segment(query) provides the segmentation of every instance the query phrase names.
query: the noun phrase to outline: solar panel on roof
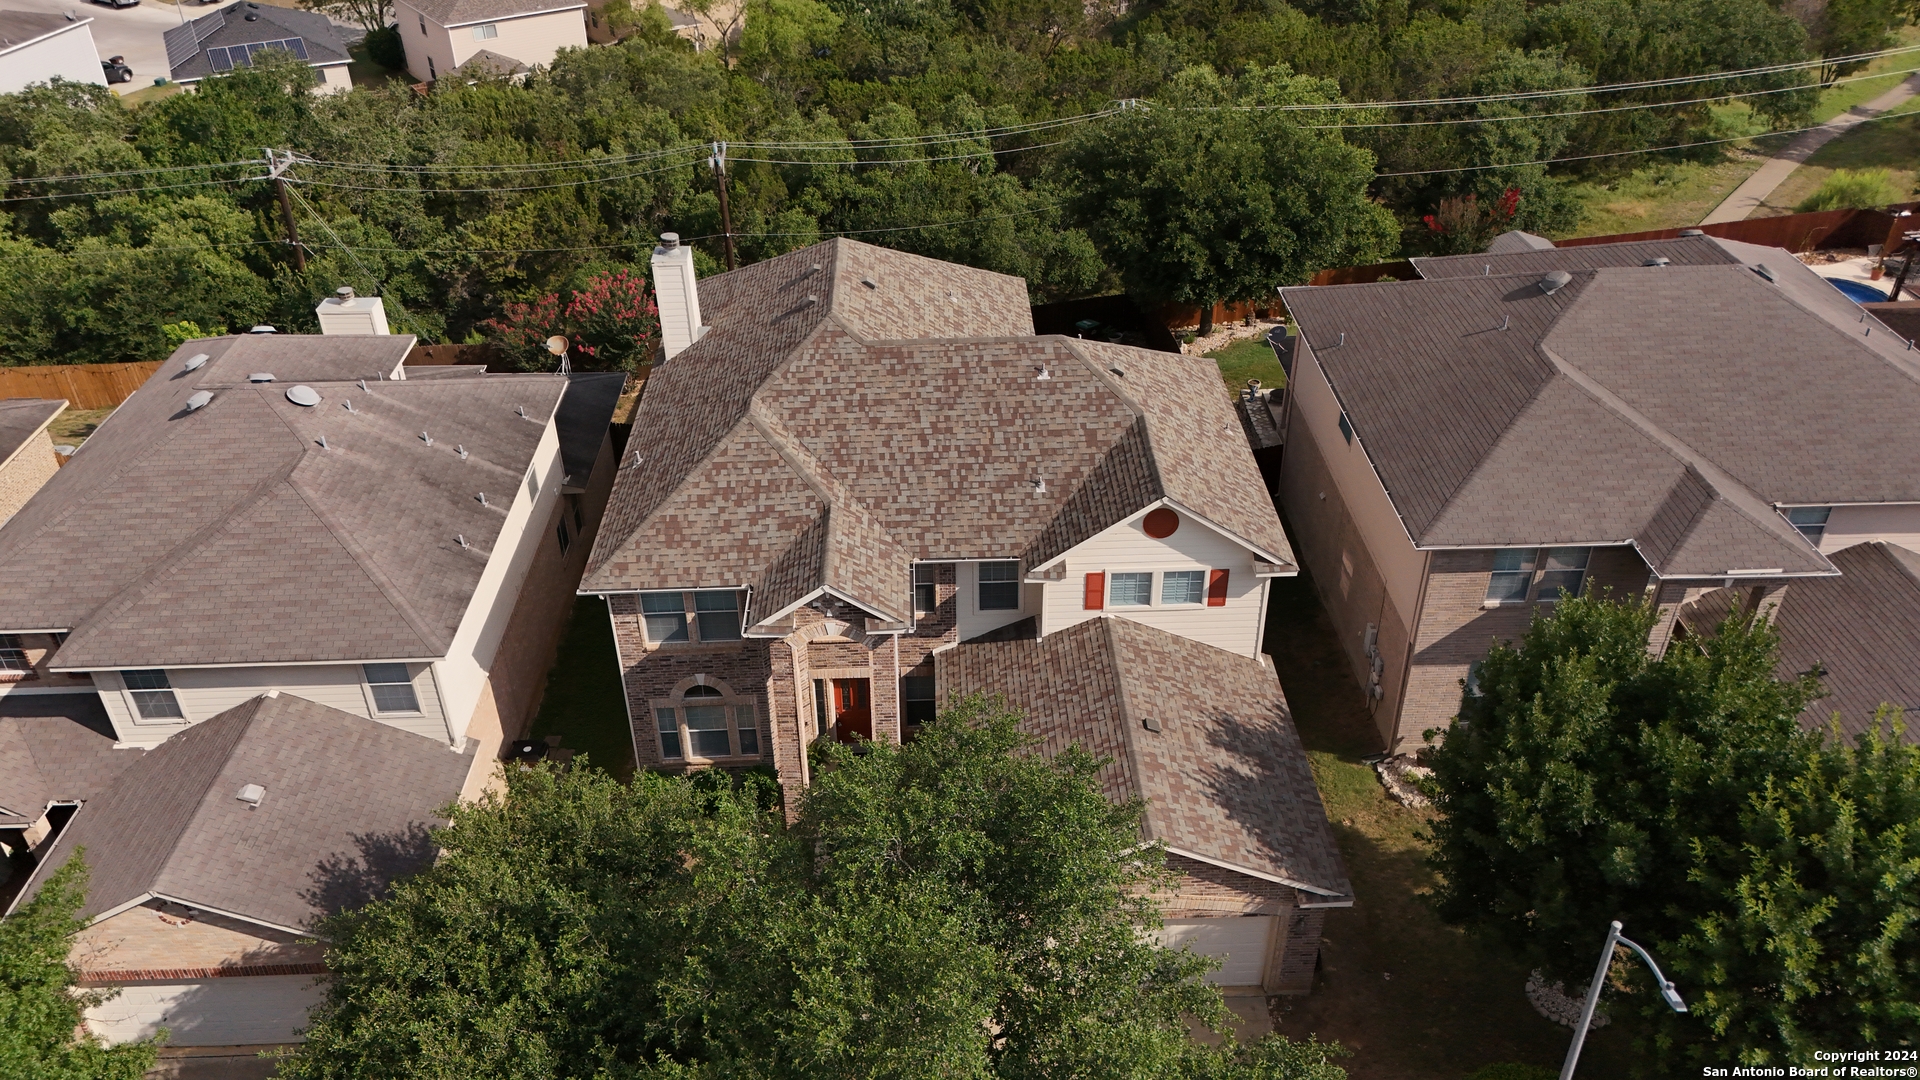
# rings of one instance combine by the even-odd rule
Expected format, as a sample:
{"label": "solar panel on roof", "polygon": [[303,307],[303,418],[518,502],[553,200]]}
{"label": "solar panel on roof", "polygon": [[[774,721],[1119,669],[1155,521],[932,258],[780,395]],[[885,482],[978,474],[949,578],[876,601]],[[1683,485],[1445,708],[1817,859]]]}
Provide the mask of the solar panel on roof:
{"label": "solar panel on roof", "polygon": [[213,71],[227,71],[232,69],[233,65],[228,48],[209,48],[207,52],[208,61]]}

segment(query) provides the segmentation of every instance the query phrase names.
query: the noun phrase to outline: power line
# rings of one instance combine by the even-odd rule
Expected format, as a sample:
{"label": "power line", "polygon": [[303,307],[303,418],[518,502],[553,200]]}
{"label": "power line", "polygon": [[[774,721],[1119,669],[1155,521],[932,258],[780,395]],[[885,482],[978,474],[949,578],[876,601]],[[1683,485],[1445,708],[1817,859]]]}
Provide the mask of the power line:
{"label": "power line", "polygon": [[85,197],[96,197],[112,195],[242,183],[262,179],[258,177],[242,177],[230,179],[208,180],[176,184],[116,189],[104,191],[88,191],[16,196],[0,198],[0,204],[30,201]]}
{"label": "power line", "polygon": [[[351,247],[347,246],[324,216],[295,189],[285,188],[308,214],[316,220],[336,244],[373,284],[375,293],[382,293],[382,279],[363,263]],[[397,298],[391,298],[396,315],[406,322],[412,324],[416,338],[424,341],[428,337],[421,326],[404,309]]]}
{"label": "power line", "polygon": [[147,175],[241,166],[256,166],[260,164],[258,160],[122,170],[96,173],[27,177],[7,177],[0,180],[3,184],[28,184],[69,182],[139,175]]}

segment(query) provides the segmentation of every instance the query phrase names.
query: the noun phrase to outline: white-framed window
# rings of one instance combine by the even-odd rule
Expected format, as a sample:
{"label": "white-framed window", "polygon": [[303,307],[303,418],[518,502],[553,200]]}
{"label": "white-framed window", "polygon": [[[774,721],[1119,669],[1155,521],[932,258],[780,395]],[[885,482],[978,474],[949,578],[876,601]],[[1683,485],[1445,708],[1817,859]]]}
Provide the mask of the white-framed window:
{"label": "white-framed window", "polygon": [[1163,571],[1161,575],[1160,600],[1161,605],[1202,605],[1205,599],[1207,572],[1203,570]]}
{"label": "white-framed window", "polygon": [[1786,510],[1787,520],[1812,544],[1817,548],[1822,541],[1825,529],[1830,519],[1831,507],[1794,507]]}
{"label": "white-framed window", "polygon": [[419,15],[419,30],[423,37],[427,35],[427,26],[423,15]]}
{"label": "white-framed window", "polygon": [[376,714],[397,714],[422,712],[408,664],[403,663],[362,664],[364,674]]}
{"label": "white-framed window", "polygon": [[472,27],[472,38],[477,41],[497,38],[497,24],[482,24]]}
{"label": "white-framed window", "polygon": [[563,517],[559,522],[557,528],[557,537],[560,551],[563,556],[568,552],[572,539],[566,519]]}
{"label": "white-framed window", "polygon": [[1553,602],[1565,597],[1576,597],[1581,594],[1589,565],[1592,549],[1587,547],[1557,547],[1541,549],[1504,549],[1496,551],[1485,600],[1487,606],[1529,602]]}
{"label": "white-framed window", "polygon": [[978,563],[978,609],[982,611],[1005,610],[1019,610],[1020,606],[1019,562],[1015,561],[997,561]]}
{"label": "white-framed window", "polygon": [[937,609],[937,574],[935,564],[921,563],[913,565],[913,597],[914,607],[917,614],[931,613]]}
{"label": "white-framed window", "polygon": [[1150,572],[1117,572],[1109,575],[1109,605],[1115,607],[1130,607],[1151,606],[1154,574]]}
{"label": "white-framed window", "polygon": [[185,717],[166,672],[161,669],[124,670],[121,675],[135,709],[138,721],[153,722],[165,722],[184,721]]}
{"label": "white-framed window", "polygon": [[732,694],[725,687],[695,683],[669,699],[655,699],[653,711],[661,756],[667,762],[714,761],[729,759],[759,759],[761,748],[755,701]]}
{"label": "white-framed window", "polygon": [[535,468],[530,467],[525,478],[525,483],[530,499],[537,500],[540,492],[540,486]]}
{"label": "white-framed window", "polygon": [[29,662],[22,637],[16,635],[0,635],[0,674],[18,674],[23,675],[32,673],[32,666]]}
{"label": "white-framed window", "polygon": [[697,642],[717,643],[742,640],[741,595],[737,590],[729,589],[640,593],[642,616],[648,642],[654,644]]}

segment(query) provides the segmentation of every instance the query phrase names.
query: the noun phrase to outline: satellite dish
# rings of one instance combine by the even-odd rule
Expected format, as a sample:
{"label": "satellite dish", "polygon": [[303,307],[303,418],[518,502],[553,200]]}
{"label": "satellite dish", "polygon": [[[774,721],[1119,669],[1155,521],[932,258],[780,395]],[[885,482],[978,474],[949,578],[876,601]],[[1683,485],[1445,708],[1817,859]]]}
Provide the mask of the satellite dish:
{"label": "satellite dish", "polygon": [[321,403],[321,397],[314,389],[309,386],[303,384],[291,387],[286,393],[287,399],[293,403],[305,407],[311,407]]}
{"label": "satellite dish", "polygon": [[206,364],[210,358],[208,354],[204,353],[198,353],[186,360],[184,366],[184,370],[189,371],[193,371],[198,369]]}
{"label": "satellite dish", "polygon": [[201,390],[188,397],[185,403],[186,407],[189,411],[195,411],[210,403],[214,395],[209,391]]}
{"label": "satellite dish", "polygon": [[563,335],[553,335],[546,340],[546,347],[549,352],[557,356],[564,355],[567,351],[570,343],[568,338]]}

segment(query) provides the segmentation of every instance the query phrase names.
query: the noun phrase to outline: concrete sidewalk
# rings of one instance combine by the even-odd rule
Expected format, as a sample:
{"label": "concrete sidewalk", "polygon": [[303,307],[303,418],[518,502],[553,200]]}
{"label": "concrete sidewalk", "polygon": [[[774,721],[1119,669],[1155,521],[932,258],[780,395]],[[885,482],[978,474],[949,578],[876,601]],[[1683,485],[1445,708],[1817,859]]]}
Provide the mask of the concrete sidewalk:
{"label": "concrete sidewalk", "polygon": [[1744,220],[1805,161],[1828,142],[1868,119],[1901,105],[1920,91],[1920,75],[1914,75],[1880,96],[1853,108],[1818,127],[1800,134],[1737,188],[1699,223],[1707,224]]}

